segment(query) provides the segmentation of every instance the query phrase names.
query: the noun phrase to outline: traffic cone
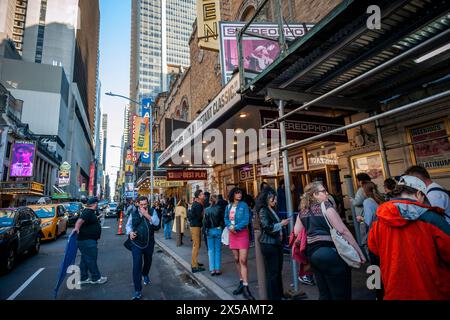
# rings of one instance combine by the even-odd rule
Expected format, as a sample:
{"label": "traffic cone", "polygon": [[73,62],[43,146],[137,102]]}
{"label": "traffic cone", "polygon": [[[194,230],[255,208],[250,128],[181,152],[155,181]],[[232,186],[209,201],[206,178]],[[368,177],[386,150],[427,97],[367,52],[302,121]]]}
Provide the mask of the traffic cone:
{"label": "traffic cone", "polygon": [[119,226],[117,235],[122,235],[124,234],[122,230],[123,216],[123,212],[121,211],[120,213]]}

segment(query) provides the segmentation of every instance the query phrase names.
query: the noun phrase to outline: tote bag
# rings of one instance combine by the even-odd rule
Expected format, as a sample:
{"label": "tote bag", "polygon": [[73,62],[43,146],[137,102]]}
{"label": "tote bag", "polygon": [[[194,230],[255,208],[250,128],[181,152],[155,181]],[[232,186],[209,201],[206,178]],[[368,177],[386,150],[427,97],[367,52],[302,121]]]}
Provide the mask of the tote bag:
{"label": "tote bag", "polygon": [[223,230],[221,238],[221,241],[223,244],[228,246],[229,244],[229,231],[227,227],[226,226]]}
{"label": "tote bag", "polygon": [[321,204],[321,209],[324,217],[330,229],[331,237],[336,247],[338,253],[343,260],[351,267],[356,268],[360,268],[362,262],[357,251],[336,229],[332,227],[326,215],[326,209],[325,204],[323,201]]}

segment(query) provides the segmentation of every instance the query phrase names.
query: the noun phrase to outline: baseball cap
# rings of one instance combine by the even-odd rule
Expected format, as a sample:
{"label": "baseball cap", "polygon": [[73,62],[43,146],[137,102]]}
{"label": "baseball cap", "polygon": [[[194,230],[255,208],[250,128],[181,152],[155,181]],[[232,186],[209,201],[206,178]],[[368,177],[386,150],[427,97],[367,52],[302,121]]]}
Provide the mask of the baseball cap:
{"label": "baseball cap", "polygon": [[89,197],[87,201],[87,205],[92,205],[96,203],[98,203],[98,198],[96,197]]}
{"label": "baseball cap", "polygon": [[422,192],[422,193],[426,194],[427,192],[427,188],[424,182],[420,179],[416,177],[407,175],[403,175],[405,176],[401,176],[399,180],[398,185],[402,185],[407,186]]}

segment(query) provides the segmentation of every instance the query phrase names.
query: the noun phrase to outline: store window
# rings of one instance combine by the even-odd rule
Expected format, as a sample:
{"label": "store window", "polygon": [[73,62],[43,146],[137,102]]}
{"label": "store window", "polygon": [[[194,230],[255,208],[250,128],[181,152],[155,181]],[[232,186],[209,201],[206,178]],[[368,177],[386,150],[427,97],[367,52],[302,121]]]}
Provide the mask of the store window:
{"label": "store window", "polygon": [[[378,186],[378,190],[381,191],[383,190],[383,185],[385,178],[385,170],[381,156],[380,152],[372,152],[374,153],[369,153],[355,156],[351,158],[351,161],[354,180],[356,175],[360,173],[367,173],[371,178],[372,182]],[[355,186],[357,185],[355,179],[354,181]]]}
{"label": "store window", "polygon": [[411,155],[414,164],[420,165],[426,168],[430,172],[443,172],[450,171],[450,132],[448,119],[439,119],[437,120],[411,127],[407,129]]}

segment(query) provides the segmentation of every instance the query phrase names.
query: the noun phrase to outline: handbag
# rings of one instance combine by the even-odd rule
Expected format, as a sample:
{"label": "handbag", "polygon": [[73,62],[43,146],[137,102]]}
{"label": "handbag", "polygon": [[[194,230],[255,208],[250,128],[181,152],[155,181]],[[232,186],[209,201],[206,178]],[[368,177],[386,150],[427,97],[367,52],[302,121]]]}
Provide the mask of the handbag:
{"label": "handbag", "polygon": [[128,236],[126,241],[122,244],[126,247],[125,248],[131,251],[132,249],[133,244],[129,236]]}
{"label": "handbag", "polygon": [[227,227],[225,227],[222,233],[221,240],[221,242],[225,245],[229,245],[229,231]]}
{"label": "handbag", "polygon": [[334,228],[330,224],[326,215],[326,209],[325,204],[323,201],[321,204],[321,209],[326,222],[329,225],[331,237],[334,243],[338,253],[343,260],[351,267],[356,268],[360,268],[362,262],[358,253],[354,247]]}

